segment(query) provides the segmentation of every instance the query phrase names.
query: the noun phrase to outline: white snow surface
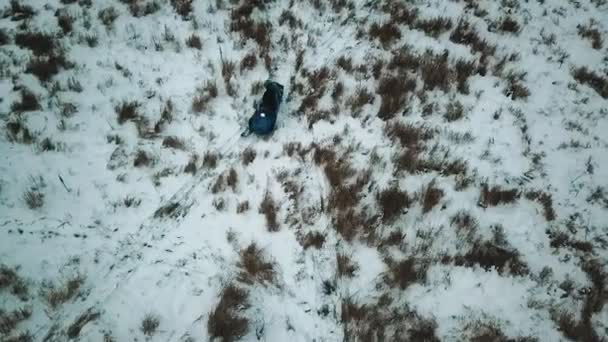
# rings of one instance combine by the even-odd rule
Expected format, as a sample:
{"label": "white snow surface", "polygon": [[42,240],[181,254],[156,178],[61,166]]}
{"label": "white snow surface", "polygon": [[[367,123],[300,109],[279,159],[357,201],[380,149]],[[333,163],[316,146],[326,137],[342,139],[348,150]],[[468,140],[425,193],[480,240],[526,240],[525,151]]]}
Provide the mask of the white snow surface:
{"label": "white snow surface", "polygon": [[[470,325],[491,322],[508,338],[528,337],[539,341],[569,341],[555,317],[565,311],[578,320],[589,291],[608,297],[608,289],[598,290],[582,264],[593,259],[606,275],[608,267],[608,99],[573,78],[573,69],[583,66],[608,79],[608,4],[604,1],[470,1],[488,13],[478,17],[461,1],[407,1],[420,18],[448,17],[453,27],[434,38],[413,27],[399,25],[402,36],[387,49],[367,34],[370,24],[390,19],[374,1],[354,0],[338,14],[332,10],[331,1],[270,1],[263,10],[254,9],[252,19],[271,22],[271,71],[266,69],[258,45],[230,29],[231,14],[239,1],[193,1],[190,17],[179,16],[169,1],[157,1],[161,8],[151,14],[134,18],[125,2],[114,0],[83,2],[23,0],[36,11],[25,30],[52,33],[75,66],[59,72],[46,84],[25,70],[33,52],[14,43],[14,36],[25,29],[8,15],[0,20],[0,28],[13,39],[0,47],[0,237],[0,264],[13,268],[28,283],[29,295],[23,300],[0,287],[0,310],[7,312],[27,306],[33,314],[6,334],[0,332],[0,341],[27,331],[35,341],[65,341],[71,324],[89,308],[101,315],[83,327],[75,339],[82,341],[209,341],[208,321],[226,284],[236,284],[249,292],[249,307],[241,313],[250,323],[242,341],[348,341],[343,314],[345,300],[373,306],[384,293],[393,298],[386,310],[406,310],[436,323],[435,336],[445,342],[471,339]],[[434,113],[425,116],[421,99],[408,100],[408,108],[387,123],[377,116],[381,101],[371,69],[375,60],[389,62],[392,54],[407,45],[414,52],[449,50],[449,59],[479,60],[479,53],[449,39],[460,18],[466,18],[496,50],[490,63],[517,53],[503,68],[526,74],[522,82],[530,91],[529,98],[513,100],[503,93],[508,81],[491,72],[469,78],[469,94],[438,90],[426,91],[426,103],[436,103]],[[315,144],[347,152],[354,170],[371,170],[370,189],[360,204],[381,214],[375,194],[393,185],[416,195],[433,179],[444,194],[438,205],[424,214],[419,199],[393,223],[378,226],[378,237],[397,230],[404,235],[399,245],[385,246],[360,239],[348,241],[336,231],[328,205],[332,186],[311,153],[302,157],[284,152],[288,143]],[[433,142],[452,159],[466,160],[472,184],[456,191],[456,177],[435,172],[393,172],[401,145],[387,136],[385,127],[398,121],[437,129]],[[484,242],[493,239],[493,226],[502,225],[508,249],[516,251],[529,270],[522,274],[440,260],[442,256],[464,255],[473,246],[457,235],[451,219],[462,210],[477,220],[477,234]],[[253,84],[271,78],[286,86],[276,130],[269,138],[240,137],[260,91],[252,91]],[[303,93],[315,91],[294,68],[299,50],[304,50],[302,68],[336,70],[316,107],[332,114],[311,126],[299,107],[303,97],[290,87],[292,76],[307,86]],[[135,122],[118,123],[115,108],[125,101],[139,101],[138,110],[153,128],[168,100],[173,104],[173,117],[155,137],[140,137]],[[271,282],[241,282],[240,252],[254,242],[273,265],[276,278]],[[411,257],[429,262],[424,278],[404,288],[390,284],[389,261]],[[76,296],[53,308],[42,294],[48,283],[60,284],[77,275],[85,279]],[[482,183],[517,189],[522,195],[516,201],[485,208],[478,206]],[[335,101],[330,94],[338,81],[343,82],[345,100],[361,87],[369,90],[375,98],[356,115],[343,100]],[[278,205],[279,231],[268,231],[264,215],[257,209],[268,192]],[[200,114],[192,110],[193,97],[209,81],[216,81],[218,94]],[[598,341],[608,340],[608,305],[604,305],[590,317]],[[11,105],[19,101],[22,87],[33,91],[40,103],[40,109],[19,114]],[[550,193],[556,218],[548,222],[540,204],[525,197],[530,189]],[[7,124],[18,119],[36,136],[32,145],[10,139]],[[577,25],[586,25],[592,20],[606,42],[598,50],[578,34]],[[563,232],[573,241],[587,242],[591,250],[552,246],[549,232]],[[43,206],[30,209],[23,194],[38,179],[42,179]],[[239,177],[235,187],[213,193],[214,182],[233,167]],[[454,99],[463,103],[465,117],[450,123],[443,118],[444,107]],[[509,14],[522,26],[518,34],[496,31],[491,24]],[[336,254],[348,255],[356,268],[353,278],[337,274]],[[75,18],[72,32],[63,35],[54,13],[61,8]],[[304,248],[300,242],[307,232],[320,232],[326,237],[322,248]],[[236,62],[231,96],[222,77],[222,60]],[[348,72],[335,66],[340,56],[351,57],[353,66],[367,65],[368,73]],[[159,318],[159,328],[149,337],[139,329],[148,313]],[[110,28],[101,24],[98,11],[113,6],[119,15]],[[390,322],[385,340],[409,340],[406,332],[389,333],[410,323]],[[303,22],[297,29],[278,22],[285,10]],[[252,70],[241,70],[240,61],[251,51],[259,57]],[[147,152],[154,161],[146,167],[133,167],[139,150]],[[165,148],[161,141],[169,135],[183,140],[184,149]],[[303,190],[295,201],[286,190],[285,179],[294,181]],[[176,215],[155,216],[158,208],[177,202]],[[205,153],[220,154],[216,168],[202,165]],[[202,39],[202,49],[189,48],[184,41],[194,33]],[[252,148],[257,155],[251,164],[242,164],[242,152]],[[71,116],[62,116],[61,105],[72,102],[78,110]],[[183,172],[193,155],[198,155],[196,174]],[[594,190],[606,188],[604,202],[588,200]],[[44,152],[40,142],[48,136],[56,149]],[[449,136],[470,133],[471,140],[456,142]],[[91,48],[83,37],[95,35],[99,43]],[[237,206],[247,200],[250,209],[237,214]],[[79,93],[67,85],[75,79],[82,85]],[[570,280],[574,288],[568,293],[559,285]],[[9,0],[0,0],[0,9],[9,11]],[[541,37],[553,34],[556,40],[546,44]],[[136,205],[125,206],[125,198],[133,198]],[[420,77],[416,93],[423,93]]]}

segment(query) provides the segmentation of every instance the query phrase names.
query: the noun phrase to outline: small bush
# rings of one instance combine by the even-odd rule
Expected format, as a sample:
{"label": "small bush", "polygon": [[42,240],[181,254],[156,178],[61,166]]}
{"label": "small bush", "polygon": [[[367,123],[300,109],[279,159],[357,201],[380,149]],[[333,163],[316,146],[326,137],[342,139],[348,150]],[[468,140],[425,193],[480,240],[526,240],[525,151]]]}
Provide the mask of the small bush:
{"label": "small bush", "polygon": [[155,315],[151,314],[147,314],[143,319],[141,324],[140,329],[144,335],[149,336],[153,336],[156,332],[160,324],[160,319]]}
{"label": "small bush", "polygon": [[47,284],[41,291],[42,295],[52,309],[56,309],[60,305],[65,303],[71,300],[78,295],[79,295],[81,286],[84,284],[85,278],[79,275],[69,279],[63,284],[59,286],[56,286],[52,284]]}
{"label": "small bush", "polygon": [[581,67],[573,70],[573,76],[576,81],[580,83],[588,86],[597,92],[603,99],[608,99],[608,78],[602,77],[591,71],[586,67]]}
{"label": "small bush", "polygon": [[325,243],[326,237],[325,235],[319,232],[308,232],[303,238],[300,242],[302,246],[305,250],[311,247],[313,247],[317,249],[321,249],[324,243]]}
{"label": "small bush", "polygon": [[447,105],[446,110],[444,117],[446,121],[451,122],[459,120],[463,118],[464,114],[464,109],[462,105],[459,101],[452,101]]}
{"label": "small bush", "polygon": [[366,89],[362,87],[358,87],[353,96],[348,100],[348,104],[350,108],[353,113],[359,113],[364,105],[369,104],[373,104],[374,100],[373,94]]}
{"label": "small bush", "polygon": [[153,161],[152,157],[147,154],[144,150],[138,150],[135,156],[133,164],[136,167],[145,167],[150,166],[153,162]]}
{"label": "small bush", "polygon": [[185,150],[185,146],[183,141],[177,137],[173,136],[169,136],[164,138],[162,142],[162,146],[166,148],[172,148],[174,149]]}
{"label": "small bush", "polygon": [[10,37],[6,31],[5,29],[0,29],[0,46],[7,44],[10,42]]}
{"label": "small bush", "polygon": [[185,19],[189,16],[192,11],[192,4],[193,0],[172,0],[170,1],[172,6],[178,15],[179,14],[184,19]]}
{"label": "small bush", "polygon": [[11,268],[3,264],[0,264],[0,291],[5,289],[9,290],[11,294],[23,301],[25,301],[28,299],[29,291],[28,285],[25,279],[22,278],[17,272],[17,268]]}
{"label": "small bush", "polygon": [[453,227],[455,227],[457,235],[464,238],[466,242],[467,241],[472,241],[475,237],[477,233],[478,227],[478,223],[476,219],[468,213],[464,211],[460,211],[451,218],[450,222]]}
{"label": "small bush", "polygon": [[523,260],[520,259],[520,254],[515,250],[510,250],[504,247],[497,246],[488,241],[484,242],[476,241],[468,253],[463,256],[457,256],[454,263],[458,266],[465,266],[470,267],[474,265],[478,265],[487,271],[494,267],[500,274],[511,274],[521,276],[526,275],[530,272],[527,265]]}
{"label": "small bush", "polygon": [[412,200],[409,196],[406,191],[401,191],[398,187],[394,186],[379,193],[377,200],[382,212],[382,218],[383,222],[388,224],[393,222],[399,217],[403,214],[404,209],[409,208]]}
{"label": "small bush", "polygon": [[505,204],[512,203],[518,199],[520,194],[516,189],[511,189],[505,190],[498,186],[495,186],[491,188],[485,183],[482,187],[480,198],[480,202],[483,207],[494,206],[501,204]]}
{"label": "small bush", "polygon": [[73,29],[73,26],[74,18],[69,15],[66,13],[62,13],[57,15],[57,19],[58,25],[62,30],[63,34],[66,35],[70,33]]}
{"label": "small bush", "polygon": [[29,129],[23,121],[23,120],[18,119],[9,121],[6,125],[7,137],[10,142],[16,142],[26,144],[32,144],[35,140],[35,136],[31,133]]}
{"label": "small bush", "polygon": [[359,268],[356,264],[352,262],[350,258],[346,255],[338,253],[336,256],[337,268],[337,273],[339,277],[346,277],[350,278],[354,277],[355,273]]}
{"label": "small bush", "polygon": [[241,156],[242,163],[246,166],[250,164],[255,160],[256,156],[256,150],[251,147],[247,147],[242,153]]}
{"label": "small bush", "polygon": [[388,267],[388,271],[385,277],[385,281],[392,286],[398,287],[403,291],[413,284],[417,282],[425,281],[426,277],[427,266],[422,262],[414,258],[408,258],[397,262],[389,258],[389,259],[384,260]]}
{"label": "small bush", "polygon": [[422,57],[422,61],[420,65],[420,73],[423,80],[425,90],[430,90],[439,89],[444,91],[448,91],[451,79],[451,69],[448,60],[448,54],[447,52],[441,55],[435,54],[429,51]]}
{"label": "small bush", "polygon": [[349,73],[351,72],[353,68],[352,59],[351,57],[341,56],[336,61],[337,66],[344,70],[345,72]]}
{"label": "small bush", "polygon": [[55,47],[55,42],[54,38],[50,35],[45,33],[37,32],[20,32],[15,35],[15,44],[22,48],[26,48],[31,50],[35,56],[50,55],[54,51]]}
{"label": "small bush", "polygon": [[240,71],[242,72],[246,70],[253,70],[256,66],[258,62],[258,60],[254,52],[251,52],[244,56],[240,64]]}
{"label": "small bush", "polygon": [[226,177],[226,184],[230,187],[232,188],[233,192],[236,191],[236,188],[238,184],[238,174],[234,168],[232,168],[228,171],[228,175]]}
{"label": "small bush", "polygon": [[198,161],[199,158],[197,154],[193,154],[195,155],[192,155],[188,163],[184,169],[184,172],[187,173],[194,175],[197,173],[198,169],[197,165]]}
{"label": "small bush", "polygon": [[219,302],[215,308],[211,312],[208,318],[207,325],[208,333],[212,339],[220,338],[225,342],[234,342],[246,335],[249,330],[249,320],[238,313],[245,310],[249,307],[249,296],[246,290],[240,288],[232,284],[228,284],[222,291]]}
{"label": "small bush", "polygon": [[225,191],[226,186],[225,183],[225,178],[223,174],[220,174],[216,179],[216,180],[212,186],[211,188],[211,192],[214,194],[216,194]]}
{"label": "small bush", "polygon": [[244,201],[244,202],[239,203],[237,207],[236,212],[239,214],[245,212],[249,210],[249,203],[248,201]]}
{"label": "small bush", "polygon": [[205,82],[207,83],[202,87],[197,88],[195,96],[192,103],[192,110],[196,113],[200,113],[207,110],[209,105],[210,101],[218,96],[218,89],[215,81],[210,81]]}
{"label": "small bush", "polygon": [[140,103],[136,101],[128,101],[124,100],[121,104],[115,107],[115,111],[117,115],[117,120],[119,124],[123,124],[128,121],[136,121],[140,119],[140,115],[137,109],[140,107]]}
{"label": "small bush", "polygon": [[271,195],[270,192],[266,192],[264,198],[259,207],[259,212],[263,214],[266,218],[267,228],[269,232],[277,232],[280,228],[279,224],[277,220],[277,215],[278,207]]}
{"label": "small bush", "polygon": [[52,77],[58,74],[61,69],[69,69],[73,67],[73,64],[67,60],[62,52],[54,53],[50,56],[38,57],[32,58],[29,62],[26,68],[26,73],[32,74],[38,78],[42,83],[47,82],[52,79]]}
{"label": "small bush", "polygon": [[203,161],[202,165],[206,168],[213,169],[217,166],[217,164],[219,157],[217,154],[211,152],[207,152],[203,157]]}
{"label": "small bush", "polygon": [[10,335],[12,331],[16,328],[18,324],[30,318],[32,313],[31,309],[27,307],[19,309],[9,312],[5,312],[0,308],[0,335],[5,336]]}
{"label": "small bush", "polygon": [[283,10],[279,18],[279,25],[283,25],[287,22],[289,27],[293,30],[297,28],[302,26],[302,21],[295,17],[295,16],[293,12],[289,10]]}
{"label": "small bush", "polygon": [[503,32],[507,32],[517,34],[520,30],[520,26],[518,22],[510,16],[506,16],[508,17],[503,18],[499,24],[498,29]]}
{"label": "small bush", "polygon": [[381,104],[378,113],[378,117],[385,121],[391,119],[397,114],[404,111],[408,94],[414,91],[416,87],[416,80],[401,76],[387,76],[379,80],[379,86],[377,92],[381,98]]}
{"label": "small bush", "polygon": [[528,191],[525,195],[528,200],[536,201],[543,206],[544,215],[547,221],[553,221],[556,216],[555,212],[553,208],[553,202],[551,194],[545,192],[539,191]]}
{"label": "small bush", "polygon": [[455,65],[456,74],[457,90],[461,93],[466,95],[469,94],[468,78],[472,76],[475,72],[475,66],[474,62],[469,62],[460,58]]}
{"label": "small bush", "polygon": [[10,0],[10,10],[9,14],[11,15],[11,20],[14,21],[27,20],[32,18],[36,13],[31,6],[27,5],[23,5],[19,0]]}
{"label": "small bush", "polygon": [[20,112],[18,113],[29,111],[33,111],[41,109],[41,106],[35,94],[27,88],[23,88],[21,91],[21,102],[16,102],[11,105],[11,110],[15,112]]}
{"label": "small bush", "polygon": [[276,274],[273,263],[267,260],[263,252],[255,243],[252,243],[246,248],[240,251],[240,261],[237,267],[241,268],[241,272],[239,275],[239,280],[248,284],[252,284],[256,282],[261,284],[270,283],[274,281]]}
{"label": "small bush", "polygon": [[470,46],[473,52],[478,52],[482,54],[482,59],[492,56],[495,52],[496,48],[494,45],[490,45],[487,40],[484,39],[479,36],[474,27],[471,26],[469,22],[464,20],[460,20],[457,26],[450,36],[450,40],[457,44],[462,44]]}
{"label": "small bush", "polygon": [[398,26],[391,22],[388,22],[381,25],[377,23],[372,24],[369,30],[369,34],[372,39],[378,39],[385,49],[389,48],[393,43],[401,38],[401,32]]}
{"label": "small bush", "polygon": [[192,34],[191,36],[186,39],[186,44],[188,47],[200,50],[202,49],[202,44],[201,40],[199,36],[195,34]]}
{"label": "small bush", "polygon": [[111,6],[98,11],[98,18],[103,24],[107,29],[111,29],[115,20],[117,19],[119,15],[115,8]]}
{"label": "small bush", "polygon": [[26,190],[23,195],[23,199],[24,201],[30,209],[37,209],[43,206],[44,202],[44,193],[41,192],[37,190],[33,190],[29,189],[31,190]]}
{"label": "small bush", "polygon": [[90,322],[94,321],[100,317],[100,313],[91,310],[87,310],[87,311],[77,317],[75,321],[69,326],[66,332],[67,336],[71,339],[77,338],[79,335],[83,327]]}
{"label": "small bush", "polygon": [[423,146],[424,142],[428,141],[434,137],[434,131],[424,126],[416,126],[412,124],[405,124],[397,122],[385,126],[385,134],[394,141],[398,140],[401,146],[410,148],[418,146]]}
{"label": "small bush", "polygon": [[430,182],[426,188],[423,192],[422,199],[422,212],[427,213],[434,207],[439,203],[444,194],[443,190],[436,187],[434,181]]}
{"label": "small bush", "polygon": [[507,76],[508,87],[504,90],[504,94],[509,97],[513,100],[521,99],[525,99],[529,97],[530,93],[529,89],[523,85],[523,75],[518,76],[511,74]]}
{"label": "small bush", "polygon": [[416,22],[415,27],[416,28],[423,31],[428,35],[432,37],[437,38],[441,34],[451,29],[452,27],[452,23],[451,19],[444,17],[436,17],[436,18],[420,20]]}
{"label": "small bush", "polygon": [[603,47],[603,40],[600,32],[597,28],[591,27],[591,25],[584,26],[582,25],[578,25],[578,34],[583,38],[590,40],[592,44],[592,48],[599,50]]}

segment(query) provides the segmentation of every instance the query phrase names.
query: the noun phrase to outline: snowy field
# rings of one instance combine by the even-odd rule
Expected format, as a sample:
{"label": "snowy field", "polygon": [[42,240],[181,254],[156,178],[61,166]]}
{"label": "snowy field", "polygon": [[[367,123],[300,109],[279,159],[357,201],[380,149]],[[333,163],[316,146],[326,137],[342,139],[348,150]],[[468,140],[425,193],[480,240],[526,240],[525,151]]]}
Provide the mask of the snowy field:
{"label": "snowy field", "polygon": [[[604,0],[408,0],[215,0],[0,0],[0,341],[480,341],[608,341],[608,3]],[[239,137],[269,77],[286,86],[275,133],[268,137]]]}

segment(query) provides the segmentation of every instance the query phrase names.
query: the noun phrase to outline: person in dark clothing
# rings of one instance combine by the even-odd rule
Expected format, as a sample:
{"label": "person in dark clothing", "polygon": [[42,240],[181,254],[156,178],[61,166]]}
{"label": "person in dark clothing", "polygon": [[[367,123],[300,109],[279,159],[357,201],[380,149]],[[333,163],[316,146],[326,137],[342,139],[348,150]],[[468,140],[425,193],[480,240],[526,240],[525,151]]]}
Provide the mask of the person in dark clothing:
{"label": "person in dark clothing", "polygon": [[260,104],[256,103],[254,105],[255,112],[249,120],[248,125],[248,130],[247,134],[251,133],[255,133],[259,135],[266,135],[271,133],[274,129],[280,105],[282,100],[284,87],[280,83],[268,80],[264,83],[266,89]]}

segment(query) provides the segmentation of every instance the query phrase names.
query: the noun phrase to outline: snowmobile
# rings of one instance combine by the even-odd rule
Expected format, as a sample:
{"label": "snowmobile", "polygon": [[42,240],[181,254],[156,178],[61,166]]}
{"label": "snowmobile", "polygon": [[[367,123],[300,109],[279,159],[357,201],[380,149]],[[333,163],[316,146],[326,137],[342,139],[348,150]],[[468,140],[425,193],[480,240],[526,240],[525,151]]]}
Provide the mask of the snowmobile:
{"label": "snowmobile", "polygon": [[261,103],[254,101],[254,113],[250,118],[248,122],[248,129],[240,135],[247,136],[253,133],[264,136],[270,134],[274,130],[280,105],[282,101],[283,97],[284,86],[274,81],[267,80],[264,85],[266,89],[263,95]]}

